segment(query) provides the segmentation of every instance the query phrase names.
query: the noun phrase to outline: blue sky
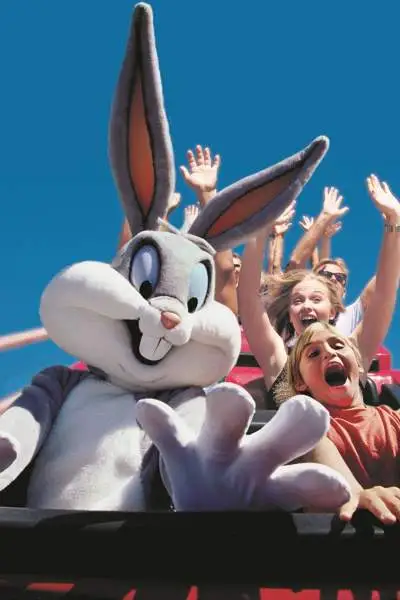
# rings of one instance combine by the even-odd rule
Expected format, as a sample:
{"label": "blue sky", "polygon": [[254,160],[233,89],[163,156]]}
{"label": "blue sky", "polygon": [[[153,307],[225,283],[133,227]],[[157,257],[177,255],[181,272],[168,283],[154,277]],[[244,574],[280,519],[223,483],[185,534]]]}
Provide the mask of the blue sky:
{"label": "blue sky", "polygon": [[[341,233],[334,239],[334,254],[345,258],[351,268],[348,301],[356,297],[375,270],[382,233],[382,220],[366,193],[364,179],[372,171],[389,182],[395,193],[400,194],[398,95],[395,91],[398,66],[398,10],[394,2],[366,3],[330,2],[284,3],[261,0],[246,4],[224,0],[199,3],[152,1],[166,103],[174,145],[177,167],[185,161],[186,150],[198,143],[208,145],[222,156],[220,187],[274,163],[300,149],[318,135],[327,134],[332,141],[328,155],[298,201],[297,223],[302,214],[314,215],[320,210],[322,189],[326,185],[338,186],[350,208]],[[107,129],[110,105],[125,46],[133,3],[127,0],[103,3],[93,0],[72,0],[62,3],[45,0],[2,0],[0,7],[0,48],[2,77],[0,162],[2,309],[0,313],[0,334],[39,326],[38,307],[40,295],[49,279],[66,265],[85,259],[112,260],[123,216],[107,162]],[[0,396],[22,386],[37,370],[55,363],[68,363],[71,358],[49,342],[2,354],[0,365]],[[400,358],[397,337],[400,321],[398,309],[387,342],[399,366]],[[187,205],[195,199],[177,174],[177,187]],[[287,238],[286,251],[290,252],[301,231],[295,224]],[[179,225],[182,213],[178,211],[172,222]]]}

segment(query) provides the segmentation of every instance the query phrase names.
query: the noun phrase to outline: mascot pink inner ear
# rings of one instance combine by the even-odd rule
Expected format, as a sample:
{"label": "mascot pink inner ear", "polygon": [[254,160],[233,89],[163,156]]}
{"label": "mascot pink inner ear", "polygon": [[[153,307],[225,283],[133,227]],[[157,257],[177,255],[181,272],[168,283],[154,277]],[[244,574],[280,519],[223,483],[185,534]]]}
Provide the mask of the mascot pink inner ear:
{"label": "mascot pink inner ear", "polygon": [[295,179],[301,168],[296,168],[276,178],[262,186],[247,193],[237,198],[232,204],[215,222],[207,232],[207,236],[215,236],[220,234],[239,225],[258,212],[288,187]]}
{"label": "mascot pink inner ear", "polygon": [[146,216],[149,212],[153,198],[155,187],[155,178],[152,147],[149,132],[147,125],[143,98],[141,77],[136,83],[134,92],[131,103],[129,119],[129,164],[131,180],[141,206],[144,215]]}

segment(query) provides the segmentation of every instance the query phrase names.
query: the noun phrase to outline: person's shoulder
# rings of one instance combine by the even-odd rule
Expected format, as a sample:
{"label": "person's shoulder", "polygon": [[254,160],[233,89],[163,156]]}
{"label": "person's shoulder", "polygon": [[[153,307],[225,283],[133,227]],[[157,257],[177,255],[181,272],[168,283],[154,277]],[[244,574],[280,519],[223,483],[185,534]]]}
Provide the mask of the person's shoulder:
{"label": "person's shoulder", "polygon": [[362,319],[363,317],[363,311],[362,304],[360,296],[351,304],[345,307],[344,312],[340,313],[339,314],[336,321],[335,326],[342,335],[350,336]]}
{"label": "person's shoulder", "polygon": [[390,414],[398,414],[399,411],[394,409],[388,405],[384,404],[380,404],[380,405],[372,408],[374,408],[380,412],[384,412]]}
{"label": "person's shoulder", "polygon": [[389,419],[390,421],[394,422],[400,426],[400,409],[394,409],[387,405],[382,405],[384,404],[374,407],[377,412],[381,417],[385,420]]}
{"label": "person's shoulder", "polygon": [[345,306],[344,309],[344,313],[352,312],[360,307],[362,300],[361,301],[361,296],[359,296],[350,304]]}

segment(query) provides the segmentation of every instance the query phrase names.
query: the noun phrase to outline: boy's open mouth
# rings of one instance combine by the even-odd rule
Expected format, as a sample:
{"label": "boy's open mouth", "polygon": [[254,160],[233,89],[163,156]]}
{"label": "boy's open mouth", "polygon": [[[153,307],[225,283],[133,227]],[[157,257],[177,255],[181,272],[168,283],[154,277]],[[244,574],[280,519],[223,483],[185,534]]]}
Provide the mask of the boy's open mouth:
{"label": "boy's open mouth", "polygon": [[332,387],[336,387],[341,386],[345,384],[347,380],[347,374],[346,370],[342,365],[338,364],[333,364],[335,365],[328,366],[324,374],[326,383]]}

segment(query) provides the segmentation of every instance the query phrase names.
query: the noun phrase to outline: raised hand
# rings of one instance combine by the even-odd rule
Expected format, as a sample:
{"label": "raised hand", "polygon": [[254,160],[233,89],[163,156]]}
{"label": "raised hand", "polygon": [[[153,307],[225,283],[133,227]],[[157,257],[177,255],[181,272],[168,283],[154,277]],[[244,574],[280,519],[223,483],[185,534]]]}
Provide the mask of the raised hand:
{"label": "raised hand", "polygon": [[292,225],[292,221],[295,211],[296,201],[293,201],[283,212],[275,221],[272,227],[272,233],[276,235],[281,235],[287,232],[287,231]]}
{"label": "raised hand", "polygon": [[325,214],[330,216],[332,220],[341,217],[347,213],[349,209],[348,207],[341,207],[343,197],[339,195],[339,193],[337,189],[333,187],[325,187],[324,190],[323,208],[322,211]]}
{"label": "raised hand", "polygon": [[178,207],[181,201],[181,194],[176,192],[170,196],[167,207],[166,216],[167,218],[170,214],[170,213]]}
{"label": "raised hand", "polygon": [[340,231],[342,227],[342,222],[338,221],[339,222],[330,223],[326,228],[323,235],[328,238],[332,237]]}
{"label": "raised hand", "polygon": [[276,235],[281,235],[285,234],[292,225],[292,222],[286,222],[286,223],[279,225],[280,224],[275,224],[273,228],[273,233]]}
{"label": "raised hand", "polygon": [[301,226],[304,231],[308,231],[312,226],[314,222],[314,218],[313,217],[309,217],[305,215],[301,218],[303,219],[299,221],[299,225]]}
{"label": "raised hand", "polygon": [[386,182],[381,182],[376,175],[373,174],[368,177],[366,181],[369,194],[374,203],[383,216],[385,218],[390,220],[391,218],[398,219],[400,216],[400,204],[397,198],[394,196]]}
{"label": "raised hand", "polygon": [[168,222],[170,214],[179,206],[181,199],[181,194],[176,192],[170,196],[164,216],[164,222],[160,222],[159,227],[158,227],[160,231],[168,231],[168,224],[165,222]]}
{"label": "raised hand", "polygon": [[192,150],[188,150],[187,155],[189,168],[181,165],[180,170],[185,181],[196,192],[210,192],[216,190],[217,184],[218,172],[221,160],[217,153],[212,159],[210,149],[207,147],[203,150],[202,146],[196,145],[195,155]]}
{"label": "raised hand", "polygon": [[199,207],[196,205],[190,205],[184,208],[184,222],[181,231],[185,232],[189,231],[190,228],[197,217],[200,211]]}

